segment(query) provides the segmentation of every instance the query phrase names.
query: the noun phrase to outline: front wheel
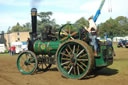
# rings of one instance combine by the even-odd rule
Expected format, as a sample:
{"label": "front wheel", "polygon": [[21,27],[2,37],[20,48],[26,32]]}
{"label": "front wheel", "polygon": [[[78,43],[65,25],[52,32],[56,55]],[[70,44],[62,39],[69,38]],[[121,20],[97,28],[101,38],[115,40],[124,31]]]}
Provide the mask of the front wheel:
{"label": "front wheel", "polygon": [[89,73],[92,69],[94,62],[94,57],[92,51],[88,45],[84,42],[80,40],[72,40],[68,41],[62,44],[57,51],[56,55],[57,61],[56,63],[57,65],[58,70],[62,73],[63,76],[74,79],[81,79],[89,74]]}
{"label": "front wheel", "polygon": [[37,59],[35,54],[31,51],[25,51],[21,53],[20,53],[17,60],[17,67],[19,71],[23,74],[31,74],[35,72],[37,68]]}

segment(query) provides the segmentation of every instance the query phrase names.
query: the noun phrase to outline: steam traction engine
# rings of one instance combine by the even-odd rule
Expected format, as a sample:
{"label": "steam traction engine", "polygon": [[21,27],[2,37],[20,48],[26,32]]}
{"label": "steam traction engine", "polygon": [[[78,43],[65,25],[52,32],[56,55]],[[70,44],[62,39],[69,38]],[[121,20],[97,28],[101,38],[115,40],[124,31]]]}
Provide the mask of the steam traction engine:
{"label": "steam traction engine", "polygon": [[[30,33],[31,37],[28,41],[28,51],[25,51],[20,54],[19,55],[17,61],[17,66],[19,71],[23,74],[32,74],[37,71],[41,70],[42,71],[46,71],[50,68],[52,64],[56,64],[56,65],[58,69],[62,74],[63,76],[74,79],[80,79],[88,75],[91,71],[96,69],[98,68],[102,68],[112,64],[113,60],[113,56],[112,47],[105,43],[99,43],[98,54],[98,55],[96,58],[93,54],[93,46],[89,45],[90,40],[89,42],[88,32],[83,28],[78,29],[78,27],[74,25],[70,24],[63,25],[60,29],[58,33],[58,38],[55,38],[53,33],[51,33],[51,29],[52,30],[50,26],[47,27],[46,32],[43,33],[41,38],[37,38],[36,26],[37,20],[37,12],[36,8],[32,8],[31,12],[32,16],[32,32]],[[100,7],[100,8],[96,14],[94,21],[96,21],[96,20],[99,15],[100,14],[98,14],[102,7]],[[104,0],[103,1],[101,5],[102,6],[103,6]]]}

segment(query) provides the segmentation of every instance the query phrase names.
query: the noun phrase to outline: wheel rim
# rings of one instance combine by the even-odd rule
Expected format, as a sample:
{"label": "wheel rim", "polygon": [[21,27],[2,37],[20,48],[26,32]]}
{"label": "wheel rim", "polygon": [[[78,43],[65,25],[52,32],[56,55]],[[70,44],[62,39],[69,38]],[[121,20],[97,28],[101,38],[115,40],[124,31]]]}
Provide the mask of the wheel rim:
{"label": "wheel rim", "polygon": [[17,66],[19,71],[24,74],[31,74],[36,70],[37,66],[37,60],[34,54],[28,51],[26,52],[24,52],[19,55],[17,61]]}
{"label": "wheel rim", "polygon": [[60,41],[63,42],[67,40],[70,40],[79,39],[79,34],[80,36],[78,29],[78,27],[72,24],[67,24],[63,25],[60,29],[59,34],[59,36],[58,36]]}
{"label": "wheel rim", "polygon": [[47,61],[44,59],[50,56],[46,55],[38,55],[38,70],[41,71],[46,71],[53,65],[51,64],[44,63]]}
{"label": "wheel rim", "polygon": [[65,44],[59,49],[57,56],[57,66],[59,70],[60,72],[61,70],[62,75],[64,75],[66,77],[76,79],[80,79],[84,77],[84,76],[88,74],[91,64],[90,66],[90,59],[86,48],[82,45],[78,43],[74,42],[70,42]]}

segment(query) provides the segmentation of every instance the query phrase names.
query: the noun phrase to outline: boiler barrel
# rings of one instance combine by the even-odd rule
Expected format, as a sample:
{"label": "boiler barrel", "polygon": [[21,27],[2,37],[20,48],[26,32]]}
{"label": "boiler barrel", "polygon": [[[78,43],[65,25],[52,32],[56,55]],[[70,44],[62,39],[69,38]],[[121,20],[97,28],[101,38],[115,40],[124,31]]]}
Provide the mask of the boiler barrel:
{"label": "boiler barrel", "polygon": [[34,42],[33,48],[35,53],[40,54],[48,54],[55,55],[58,48],[60,44],[60,41],[53,41],[47,42],[43,42],[39,40],[38,40]]}

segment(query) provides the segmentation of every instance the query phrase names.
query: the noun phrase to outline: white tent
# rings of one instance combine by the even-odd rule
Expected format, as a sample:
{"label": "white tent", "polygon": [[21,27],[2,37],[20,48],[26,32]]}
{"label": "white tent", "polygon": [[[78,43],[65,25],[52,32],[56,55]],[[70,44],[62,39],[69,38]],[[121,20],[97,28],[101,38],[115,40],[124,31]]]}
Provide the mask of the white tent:
{"label": "white tent", "polygon": [[113,40],[115,42],[119,42],[121,40],[125,40],[125,37],[114,37]]}
{"label": "white tent", "polygon": [[4,53],[5,52],[6,48],[4,44],[0,44],[0,53]]}

